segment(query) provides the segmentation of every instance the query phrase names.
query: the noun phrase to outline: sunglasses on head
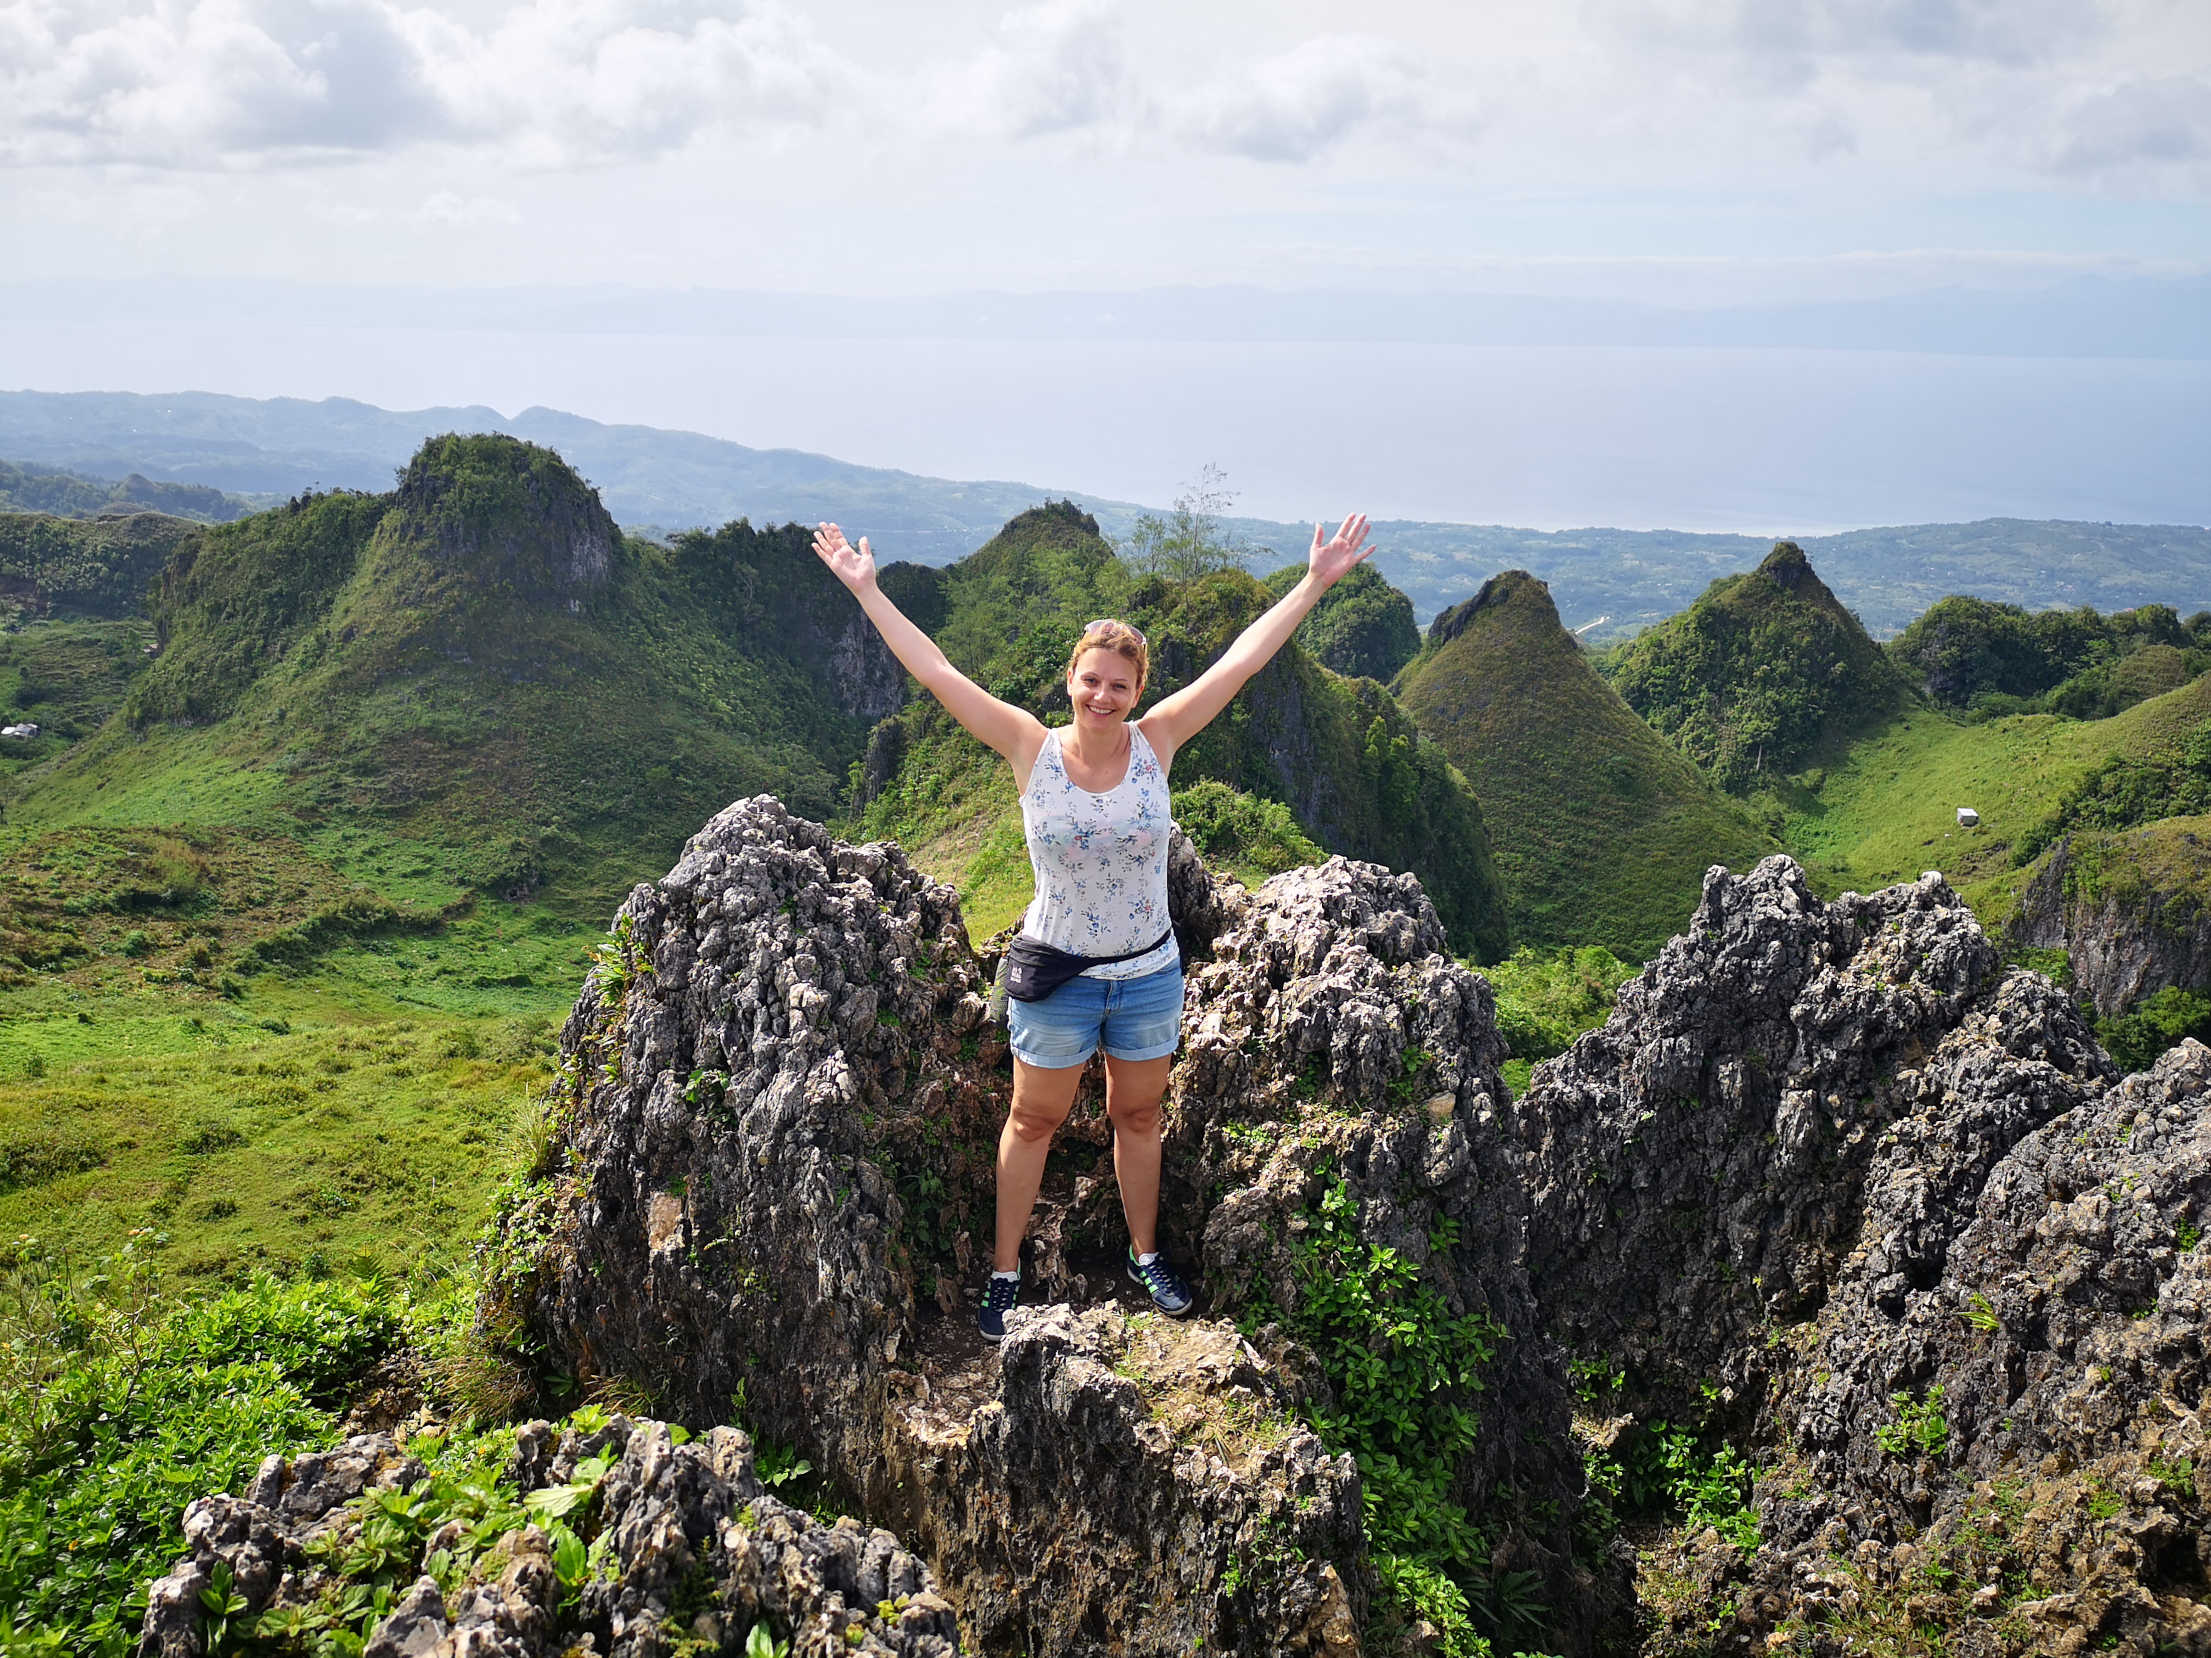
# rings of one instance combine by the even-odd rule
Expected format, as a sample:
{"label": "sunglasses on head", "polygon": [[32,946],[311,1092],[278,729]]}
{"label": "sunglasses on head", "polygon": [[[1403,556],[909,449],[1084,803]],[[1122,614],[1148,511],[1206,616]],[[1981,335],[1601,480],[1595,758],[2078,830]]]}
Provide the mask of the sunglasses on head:
{"label": "sunglasses on head", "polygon": [[1140,644],[1149,644],[1142,631],[1134,626],[1116,618],[1099,618],[1086,623],[1084,631],[1086,636],[1103,627],[1114,625],[1124,627],[1133,634]]}

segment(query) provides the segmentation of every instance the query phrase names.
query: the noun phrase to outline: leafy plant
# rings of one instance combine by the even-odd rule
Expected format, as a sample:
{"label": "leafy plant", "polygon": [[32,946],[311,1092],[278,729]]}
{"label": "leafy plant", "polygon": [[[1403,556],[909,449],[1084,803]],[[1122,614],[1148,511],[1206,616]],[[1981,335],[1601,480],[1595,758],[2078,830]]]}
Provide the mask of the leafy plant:
{"label": "leafy plant", "polygon": [[1942,1410],[1943,1388],[1938,1384],[1929,1389],[1924,1401],[1914,1401],[1908,1393],[1900,1392],[1891,1395],[1890,1404],[1897,1414],[1896,1421],[1876,1430],[1876,1439],[1886,1454],[1901,1458],[1913,1453],[1939,1458],[1947,1449],[1950,1431],[1948,1421]]}

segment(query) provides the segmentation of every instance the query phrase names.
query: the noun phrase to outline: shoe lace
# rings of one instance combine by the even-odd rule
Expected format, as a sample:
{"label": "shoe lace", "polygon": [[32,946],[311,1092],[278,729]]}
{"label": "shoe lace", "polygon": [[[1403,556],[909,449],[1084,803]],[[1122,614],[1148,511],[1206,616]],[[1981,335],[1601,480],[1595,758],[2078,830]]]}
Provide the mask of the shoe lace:
{"label": "shoe lace", "polygon": [[1182,1287],[1176,1275],[1168,1265],[1164,1256],[1159,1255],[1149,1262],[1136,1261],[1137,1270],[1149,1289],[1162,1292],[1179,1291]]}
{"label": "shoe lace", "polygon": [[1019,1285],[1018,1280],[993,1277],[989,1281],[986,1292],[986,1305],[992,1309],[1000,1311],[1010,1310],[1016,1305]]}

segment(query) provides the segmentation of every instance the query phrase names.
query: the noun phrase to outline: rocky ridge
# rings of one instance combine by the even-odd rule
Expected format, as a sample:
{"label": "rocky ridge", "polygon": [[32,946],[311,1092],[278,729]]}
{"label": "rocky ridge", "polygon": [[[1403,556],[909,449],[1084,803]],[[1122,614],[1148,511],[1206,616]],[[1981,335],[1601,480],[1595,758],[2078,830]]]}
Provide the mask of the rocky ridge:
{"label": "rocky ridge", "polygon": [[[762,797],[717,816],[665,880],[633,889],[568,1024],[547,1152],[503,1208],[482,1317],[584,1385],[699,1424],[732,1417],[804,1454],[880,1533],[780,1516],[796,1560],[770,1622],[881,1641],[957,1638],[980,1652],[1349,1652],[1436,1646],[1445,1632],[1396,1617],[1409,1567],[1448,1558],[1463,1589],[1536,1585],[1543,1624],[1514,1630],[1489,1606],[1499,1650],[1705,1652],[2211,1653],[2203,1334],[2211,1306],[2211,1051],[2192,1044],[2121,1080],[2063,993],[2001,957],[1940,876],[1823,904],[1788,858],[1709,875],[1692,924],[1622,991],[1612,1018],[1508,1096],[1488,984],[1451,960],[1417,881],[1338,858],[1243,893],[1176,846],[1171,890],[1190,970],[1183,1050],[1169,1085],[1163,1231],[1204,1287],[1203,1317],[1168,1325],[1117,1294],[1122,1237],[1097,1098],[1079,1101],[1040,1204],[1025,1305],[995,1353],[971,1333],[1003,1058],[954,897],[885,845],[849,847]],[[1587,1478],[1638,1464],[1672,1423],[1747,1456],[1756,1547],[1713,1528],[1632,1555],[1607,1532]],[[220,1557],[252,1594],[312,1591],[276,1528],[291,1475],[264,1475],[247,1497],[194,1505],[193,1554],[149,1612],[149,1658]],[[714,1471],[707,1530],[653,1520],[694,1549],[740,1506],[776,1518],[732,1429],[683,1447],[653,1422],[515,1468],[521,1491],[572,1480],[589,1457]],[[556,1625],[490,1611],[482,1573],[411,1595],[393,1653],[455,1642],[466,1619],[549,1655]],[[822,1550],[902,1565],[928,1629],[877,1628]],[[1385,1374],[1421,1351],[1376,1333],[1392,1320],[1447,1338],[1448,1361],[1393,1394]],[[741,1571],[715,1566],[702,1616],[769,1604]],[[411,1479],[398,1447],[373,1442],[357,1490]],[[1575,1421],[1563,1361],[1612,1381]],[[605,1472],[598,1500],[618,1533],[633,1484]],[[1624,1618],[1628,1571],[1641,1574],[1642,1634]]]}
{"label": "rocky ridge", "polygon": [[[1580,1645],[1622,1587],[1610,1563],[1576,1564],[1569,1529],[1578,1489],[1561,1375],[1541,1350],[1520,1251],[1518,1155],[1501,1130],[1500,1042],[1486,982],[1454,962],[1417,881],[1343,860],[1276,878],[1254,896],[1209,878],[1185,845],[1174,858],[1175,913],[1192,958],[1187,1047],[1168,1098],[1166,1235],[1197,1260],[1212,1315],[1168,1332],[1128,1307],[1024,1309],[998,1354],[979,1349],[969,1307],[990,1217],[991,1149],[1005,1103],[999,1046],[952,892],[914,871],[894,846],[846,846],[765,798],[733,806],[694,838],[670,876],[629,895],[608,956],[565,1029],[561,1117],[548,1172],[507,1218],[509,1301],[496,1307],[583,1381],[620,1376],[672,1413],[712,1421],[741,1397],[748,1423],[799,1448],[845,1497],[929,1557],[983,1651],[1354,1651],[1371,1577],[1358,1471],[1305,1424],[1347,1403],[1299,1318],[1316,1280],[1296,1241],[1329,1209],[1338,1246],[1383,1251],[1446,1317],[1493,1334],[1494,1362],[1437,1380],[1437,1398],[1470,1424],[1439,1498],[1490,1516],[1483,1548],[1545,1581]],[[1035,1228],[1029,1295],[1092,1304],[1119,1284],[1123,1232],[1095,1099],[1079,1104]]]}
{"label": "rocky ridge", "polygon": [[2204,1577],[2203,1336],[2207,1261],[2195,1246],[2211,1195],[2211,1053],[2192,1044],[2122,1084],[2068,999],[2040,975],[2008,969],[1941,877],[1822,905],[1788,859],[1769,859],[1745,877],[1714,870],[1691,928],[1623,991],[1609,1024],[1537,1071],[1515,1117],[1535,1171],[1530,1258],[1536,1293],[1558,1339],[1594,1369],[1622,1375],[1615,1406],[1641,1421],[1699,1422],[1749,1448],[1762,1469],[1754,1505],[1766,1544],[1747,1558],[1711,1533],[1669,1561],[1657,1650],[1849,1651],[1868,1627],[1952,1625],[1943,1651],[2211,1650]]}

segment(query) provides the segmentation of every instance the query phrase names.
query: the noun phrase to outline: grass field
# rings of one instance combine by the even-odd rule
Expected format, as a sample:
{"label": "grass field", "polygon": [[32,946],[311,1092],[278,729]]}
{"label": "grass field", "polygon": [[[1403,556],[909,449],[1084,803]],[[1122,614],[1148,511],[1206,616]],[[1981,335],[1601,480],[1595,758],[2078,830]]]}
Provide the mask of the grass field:
{"label": "grass field", "polygon": [[[2174,751],[2211,713],[2211,675],[2106,720],[2078,722],[2051,715],[2020,716],[1966,725],[1929,710],[1908,712],[1864,740],[1831,770],[1807,774],[1786,798],[1785,842],[1826,891],[1870,890],[1940,868],[1991,928],[2008,920],[2029,872],[2011,867],[2011,846],[2046,814],[2063,790],[2115,754],[2150,754]],[[1955,812],[1964,805],[1979,812],[1978,828],[1960,829]]]}

